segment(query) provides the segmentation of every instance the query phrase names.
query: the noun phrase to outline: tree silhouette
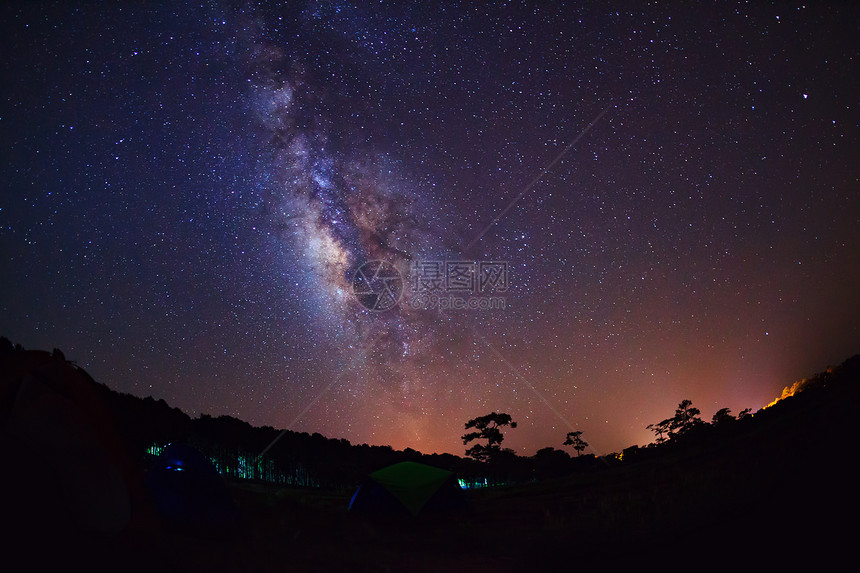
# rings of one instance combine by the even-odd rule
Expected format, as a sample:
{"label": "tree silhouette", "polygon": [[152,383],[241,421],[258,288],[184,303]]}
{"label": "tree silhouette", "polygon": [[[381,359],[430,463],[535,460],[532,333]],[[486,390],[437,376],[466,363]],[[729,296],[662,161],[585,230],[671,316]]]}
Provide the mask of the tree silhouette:
{"label": "tree silhouette", "polygon": [[691,400],[686,399],[681,402],[676,410],[675,415],[671,420],[670,428],[670,437],[679,436],[685,434],[694,428],[704,423],[700,417],[700,410],[692,406]]}
{"label": "tree silhouette", "polygon": [[500,428],[508,425],[512,428],[516,428],[517,423],[513,421],[509,414],[492,412],[491,414],[475,418],[466,422],[465,429],[475,428],[475,431],[466,434],[462,437],[464,445],[476,439],[488,440],[486,444],[475,444],[466,450],[466,455],[471,457],[478,461],[489,461],[495,459],[502,450],[500,445],[504,438]]}
{"label": "tree silhouette", "polygon": [[581,436],[583,432],[581,431],[575,431],[571,432],[567,432],[566,439],[562,445],[571,445],[576,452],[578,457],[581,453],[589,444],[582,439]]}
{"label": "tree silhouette", "polygon": [[670,430],[672,419],[666,419],[655,424],[650,424],[645,428],[656,433],[656,444],[663,444],[669,437],[671,437]]}
{"label": "tree silhouette", "polygon": [[730,408],[722,408],[713,415],[711,423],[715,426],[720,425],[724,423],[734,421],[734,417],[730,413]]}
{"label": "tree silhouette", "polygon": [[657,435],[656,443],[661,444],[687,433],[687,432],[705,423],[700,419],[700,410],[692,406],[692,402],[686,398],[679,405],[673,417],[661,421],[655,424],[650,424],[645,428],[652,431]]}

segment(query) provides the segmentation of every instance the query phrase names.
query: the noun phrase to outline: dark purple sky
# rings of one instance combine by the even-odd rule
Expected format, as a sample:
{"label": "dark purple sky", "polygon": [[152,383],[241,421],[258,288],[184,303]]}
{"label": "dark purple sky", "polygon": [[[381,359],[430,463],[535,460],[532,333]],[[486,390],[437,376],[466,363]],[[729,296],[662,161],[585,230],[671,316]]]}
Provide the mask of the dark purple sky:
{"label": "dark purple sky", "polygon": [[[131,2],[112,9],[73,3],[53,5],[25,2],[2,7],[0,130],[0,333],[28,348],[61,348],[99,380],[120,391],[164,399],[190,413],[229,414],[251,422],[369,443],[462,454],[463,422],[494,410],[509,412],[519,424],[504,443],[528,456],[579,429],[598,455],[652,440],[644,426],[670,416],[681,399],[691,399],[707,420],[720,407],[758,409],[779,395],[782,387],[860,352],[860,125],[860,12],[849,3],[790,5],[614,3],[562,8],[543,3],[459,4],[379,3],[183,7]],[[507,288],[458,290],[460,280],[498,269],[507,262]],[[356,270],[369,261],[385,261],[403,280],[356,282]],[[399,294],[398,304],[384,311],[367,310],[353,290]],[[458,274],[431,293],[433,268]],[[482,308],[437,308],[456,299]]]}

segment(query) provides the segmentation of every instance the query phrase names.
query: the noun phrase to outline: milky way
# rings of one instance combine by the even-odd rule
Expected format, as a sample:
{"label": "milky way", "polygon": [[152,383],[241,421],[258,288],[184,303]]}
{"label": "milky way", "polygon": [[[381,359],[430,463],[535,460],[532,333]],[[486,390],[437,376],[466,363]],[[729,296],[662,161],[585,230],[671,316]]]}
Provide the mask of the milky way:
{"label": "milky way", "polygon": [[[856,353],[860,332],[860,189],[856,165],[860,149],[857,8],[850,6],[559,6],[535,2],[478,5],[300,2],[286,6],[214,4],[202,7],[128,5],[111,12],[84,5],[9,4],[3,8],[0,204],[0,334],[31,348],[58,348],[116,390],[161,398],[191,413],[227,414],[266,425],[403,448],[462,453],[463,423],[493,410],[509,412],[519,423],[504,442],[524,455],[546,446],[561,447],[566,432],[580,429],[594,452],[605,453],[653,438],[645,427],[668,416],[682,399],[691,399],[707,418],[721,407],[758,409],[780,394],[783,387]],[[397,305],[380,295],[391,286]]]}
{"label": "milky way", "polygon": [[[445,334],[446,320],[403,304],[388,309],[366,308],[356,296],[354,280],[364,264],[379,261],[392,265],[402,279],[398,300],[408,280],[411,263],[424,256],[439,257],[444,251],[437,207],[430,198],[421,198],[413,184],[398,173],[398,166],[382,153],[344,134],[334,126],[344,119],[329,117],[324,85],[319,85],[320,79],[301,73],[308,65],[301,57],[264,42],[254,46],[249,64],[252,79],[251,98],[268,146],[264,151],[262,169],[272,220],[267,223],[277,228],[288,247],[302,253],[300,264],[308,272],[304,275],[316,289],[317,328],[334,343],[329,351],[341,356],[343,365],[321,389],[314,402],[336,385],[346,386],[357,401],[374,404],[371,426],[386,418],[414,427],[422,427],[435,393],[447,383],[427,383],[433,356],[441,351],[437,339]],[[297,423],[307,408],[291,421]]]}

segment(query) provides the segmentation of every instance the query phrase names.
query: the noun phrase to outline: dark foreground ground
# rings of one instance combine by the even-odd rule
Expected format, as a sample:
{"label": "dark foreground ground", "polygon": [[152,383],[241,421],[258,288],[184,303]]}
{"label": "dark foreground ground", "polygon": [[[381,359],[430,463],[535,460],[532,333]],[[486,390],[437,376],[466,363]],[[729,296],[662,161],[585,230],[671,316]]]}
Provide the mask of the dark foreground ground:
{"label": "dark foreground ground", "polygon": [[208,531],[171,525],[144,513],[127,532],[109,538],[90,535],[62,526],[49,514],[32,516],[27,526],[5,520],[3,570],[174,571],[494,571],[617,570],[621,567],[726,568],[745,570],[809,564],[817,569],[856,567],[857,510],[856,435],[857,388],[853,385],[808,395],[800,407],[787,407],[769,416],[758,415],[750,430],[684,448],[663,448],[657,453],[553,481],[468,492],[469,509],[415,518],[368,518],[346,512],[349,495],[316,490],[280,489],[244,481],[228,484],[241,516],[238,526],[228,530]]}
{"label": "dark foreground ground", "polygon": [[673,564],[772,567],[810,558],[823,567],[854,556],[856,485],[848,455],[828,458],[799,454],[793,463],[776,466],[772,460],[738,460],[732,465],[714,462],[713,457],[653,460],[541,484],[470,492],[471,507],[463,511],[412,518],[366,518],[345,512],[349,496],[310,490],[281,490],[257,484],[233,483],[229,485],[241,513],[240,524],[232,530],[202,532],[153,521],[112,539],[95,538],[69,530],[26,538],[11,550],[34,567],[66,569],[82,562],[90,570],[205,571],[513,571]]}

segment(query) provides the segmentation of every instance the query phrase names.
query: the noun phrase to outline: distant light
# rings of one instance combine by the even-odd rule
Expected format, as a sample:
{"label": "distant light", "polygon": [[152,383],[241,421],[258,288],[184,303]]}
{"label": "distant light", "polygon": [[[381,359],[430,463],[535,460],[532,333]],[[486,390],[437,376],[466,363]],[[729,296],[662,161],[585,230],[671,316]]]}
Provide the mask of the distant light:
{"label": "distant light", "polygon": [[808,94],[803,93],[805,94],[803,94],[803,99],[807,99],[808,98]]}

